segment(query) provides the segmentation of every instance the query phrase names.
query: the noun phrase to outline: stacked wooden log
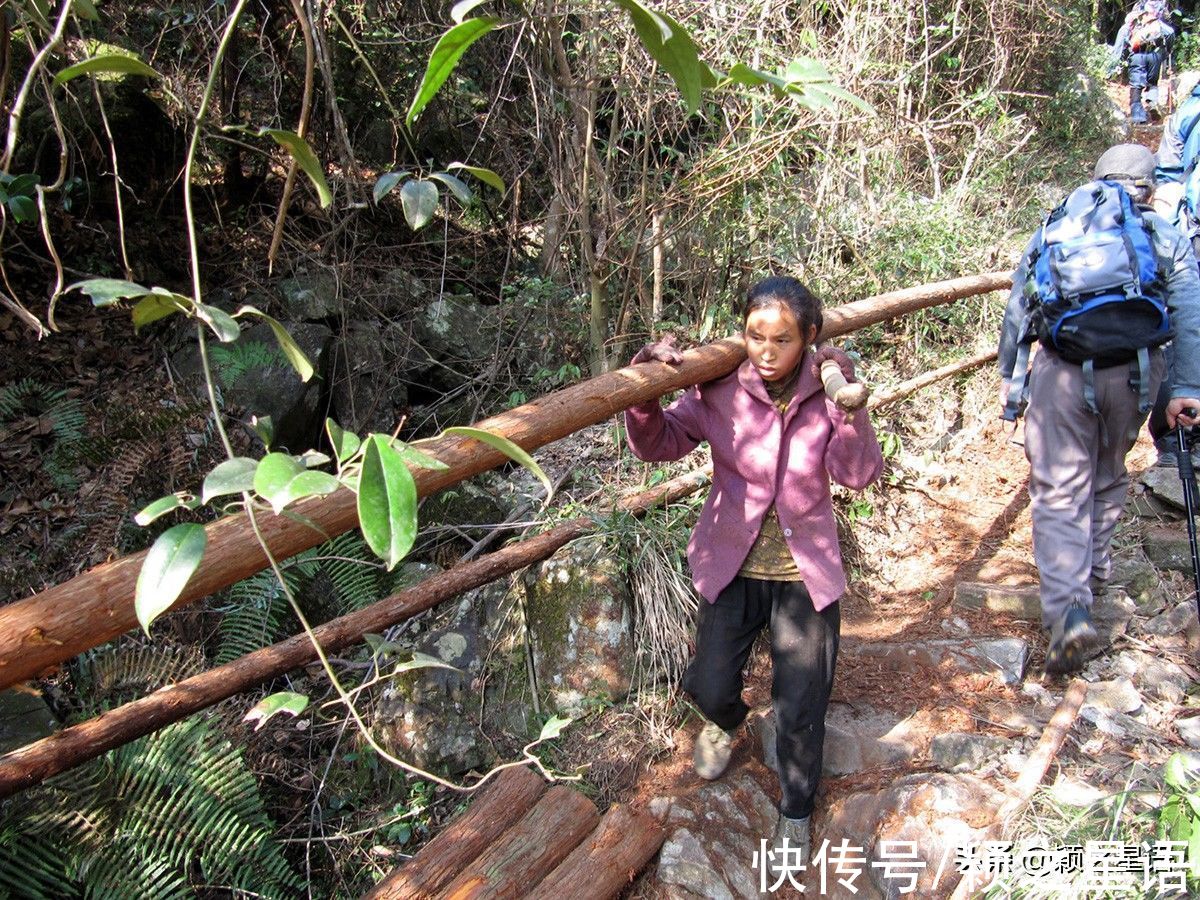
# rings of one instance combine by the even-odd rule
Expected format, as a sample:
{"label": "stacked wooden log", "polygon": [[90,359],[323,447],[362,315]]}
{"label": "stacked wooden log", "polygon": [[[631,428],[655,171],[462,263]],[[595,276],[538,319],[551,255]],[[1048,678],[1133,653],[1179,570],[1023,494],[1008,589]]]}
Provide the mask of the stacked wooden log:
{"label": "stacked wooden log", "polygon": [[614,805],[602,818],[594,804],[584,795],[561,784],[552,787],[526,766],[503,770],[475,802],[406,863],[377,885],[364,900],[503,898],[575,898],[599,900],[618,896],[660,848],[666,836],[656,818],[626,805]]}

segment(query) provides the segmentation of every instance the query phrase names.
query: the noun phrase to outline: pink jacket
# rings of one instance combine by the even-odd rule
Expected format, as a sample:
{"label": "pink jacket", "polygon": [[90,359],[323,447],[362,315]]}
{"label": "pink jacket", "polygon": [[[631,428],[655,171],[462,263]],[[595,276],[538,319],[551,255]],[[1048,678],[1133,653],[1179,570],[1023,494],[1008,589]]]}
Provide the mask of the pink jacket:
{"label": "pink jacket", "polygon": [[862,489],[880,476],[883,455],[865,410],[850,419],[826,397],[811,352],[805,352],[795,396],[782,417],[770,399],[762,379],[748,360],[729,376],[691,388],[664,410],[656,400],[628,408],[625,415],[629,447],[635,455],[646,461],[679,460],[706,439],[710,445],[714,470],[712,487],[689,542],[688,555],[697,591],[711,602],[735,578],[773,502],[788,545],[818,611],[837,601],[847,587],[838,545],[829,478],[852,489]]}

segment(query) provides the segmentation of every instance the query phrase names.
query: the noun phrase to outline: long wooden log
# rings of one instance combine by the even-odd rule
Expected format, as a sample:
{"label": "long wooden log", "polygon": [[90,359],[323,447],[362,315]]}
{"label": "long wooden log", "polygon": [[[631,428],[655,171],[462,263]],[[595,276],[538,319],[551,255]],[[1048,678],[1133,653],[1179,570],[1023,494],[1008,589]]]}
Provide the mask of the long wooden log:
{"label": "long wooden log", "polygon": [[389,875],[364,896],[363,900],[426,900],[448,885],[507,830],[525,816],[546,791],[549,783],[526,767],[517,767],[502,771],[466,811],[441,831],[410,860]]}
{"label": "long wooden log", "polygon": [[994,349],[981,352],[971,357],[960,360],[905,381],[888,390],[874,393],[868,402],[868,409],[874,410],[908,396],[921,389],[948,377],[974,369],[998,358],[998,351]]}
{"label": "long wooden log", "polygon": [[[6,797],[209,706],[313,661],[317,655],[309,636],[300,634],[155,692],[0,757],[0,798]],[[361,641],[364,633],[377,633],[443,601],[546,558],[562,546],[596,527],[590,518],[581,517],[562,524],[545,533],[448,570],[355,613],[340,617],[314,629],[316,640],[330,653]],[[685,475],[620,501],[619,507],[637,516],[658,503],[670,502],[693,492],[709,480],[705,470]]]}
{"label": "long wooden log", "polygon": [[578,900],[608,900],[619,895],[630,883],[660,848],[665,838],[665,833],[659,822],[652,816],[627,805],[617,805],[610,808],[592,834],[528,894],[526,900],[561,900],[568,897]]}
{"label": "long wooden log", "polygon": [[[28,679],[137,626],[132,598],[145,551],[104,564],[30,597],[0,607],[0,688]],[[629,406],[729,373],[746,355],[740,339],[727,339],[684,352],[682,364],[643,363],[590,379],[477,423],[477,427],[500,434],[529,451],[609,418]],[[957,279],[881,295],[825,311],[824,340],[919,309],[1003,288],[1011,282],[1007,274],[996,273]],[[266,567],[268,562],[257,544],[246,515],[225,517],[206,526],[207,546],[204,562],[175,604],[177,608],[228,586]],[[343,489],[325,497],[312,498],[297,505],[294,512],[316,525],[319,531],[294,518],[263,513],[259,518],[266,542],[277,558],[282,560],[357,526],[355,496]],[[507,461],[501,453],[473,439],[455,436],[422,445],[422,449],[448,466],[447,470],[416,469],[413,473],[420,496],[426,496]]]}
{"label": "long wooden log", "polygon": [[550,872],[594,829],[600,817],[595,805],[580,792],[560,784],[551,788],[524,818],[471,864],[438,896],[444,900],[511,900],[522,896]]}

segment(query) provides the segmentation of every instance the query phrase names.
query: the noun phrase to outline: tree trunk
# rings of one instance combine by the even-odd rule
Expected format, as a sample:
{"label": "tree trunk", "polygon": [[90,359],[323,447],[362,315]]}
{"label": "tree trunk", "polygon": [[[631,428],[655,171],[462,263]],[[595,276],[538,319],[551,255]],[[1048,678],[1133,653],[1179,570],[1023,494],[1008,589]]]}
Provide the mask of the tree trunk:
{"label": "tree trunk", "polygon": [[646,813],[625,805],[611,807],[592,834],[527,895],[527,900],[557,900],[568,897],[578,900],[608,900],[620,894],[660,848],[665,838],[665,832],[658,821]]}
{"label": "tree trunk", "polygon": [[[0,757],[0,799],[227,698],[315,660],[316,652],[308,634],[303,633],[158,691]],[[379,632],[441,602],[545,558],[576,537],[595,529],[592,520],[583,517],[564,523],[550,531],[432,577],[385,600],[314,629],[314,638],[330,653],[360,641],[363,634]],[[657,503],[670,502],[695,491],[707,481],[706,473],[694,472],[623,500],[618,506],[636,516]]]}
{"label": "tree trunk", "polygon": [[[89,570],[64,583],[0,608],[0,689],[25,680],[137,626],[133,591],[145,556],[144,551]],[[478,423],[477,427],[500,434],[529,451],[609,418],[629,406],[730,373],[745,357],[740,339],[727,339],[687,351],[678,367],[655,362],[625,368],[588,380]],[[884,294],[825,312],[824,340],[919,309],[1011,286],[1007,272],[967,277]],[[182,606],[243,579],[268,566],[245,515],[227,517],[208,525],[205,560],[174,606]],[[328,496],[308,499],[291,510],[299,517],[260,514],[265,539],[277,558],[282,560],[357,526],[356,498],[350,491],[340,490]],[[426,496],[508,461],[504,455],[472,438],[443,437],[420,447],[447,465],[447,470],[416,469],[414,476],[420,496]],[[298,519],[307,517],[319,531]]]}
{"label": "tree trunk", "polygon": [[559,784],[550,789],[522,820],[468,866],[439,896],[445,900],[481,900],[507,900],[525,896],[530,886],[536,884],[557,866],[597,824],[600,815],[592,801],[574,789]]}
{"label": "tree trunk", "polygon": [[525,816],[546,791],[548,782],[527,767],[522,766],[502,771],[493,783],[466,811],[440,832],[412,858],[373,888],[362,900],[425,900],[434,896],[454,879],[507,830]]}

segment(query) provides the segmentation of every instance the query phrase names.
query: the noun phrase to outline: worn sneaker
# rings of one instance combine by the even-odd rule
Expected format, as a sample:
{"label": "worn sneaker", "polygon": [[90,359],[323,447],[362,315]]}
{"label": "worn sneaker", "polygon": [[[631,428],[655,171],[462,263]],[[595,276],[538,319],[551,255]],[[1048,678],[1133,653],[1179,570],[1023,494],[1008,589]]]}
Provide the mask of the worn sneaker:
{"label": "worn sneaker", "polygon": [[1048,674],[1069,674],[1082,668],[1087,652],[1097,645],[1099,638],[1091,619],[1089,610],[1077,601],[1072,603],[1063,617],[1052,629],[1046,657],[1045,669]]}
{"label": "worn sneaker", "polygon": [[811,849],[810,818],[790,819],[780,814],[772,839],[767,861],[768,873],[779,882],[790,875],[798,874],[804,871],[810,862]]}
{"label": "worn sneaker", "polygon": [[731,757],[733,736],[715,723],[707,722],[695,740],[693,759],[695,772],[702,778],[712,780],[719,778],[726,768]]}

